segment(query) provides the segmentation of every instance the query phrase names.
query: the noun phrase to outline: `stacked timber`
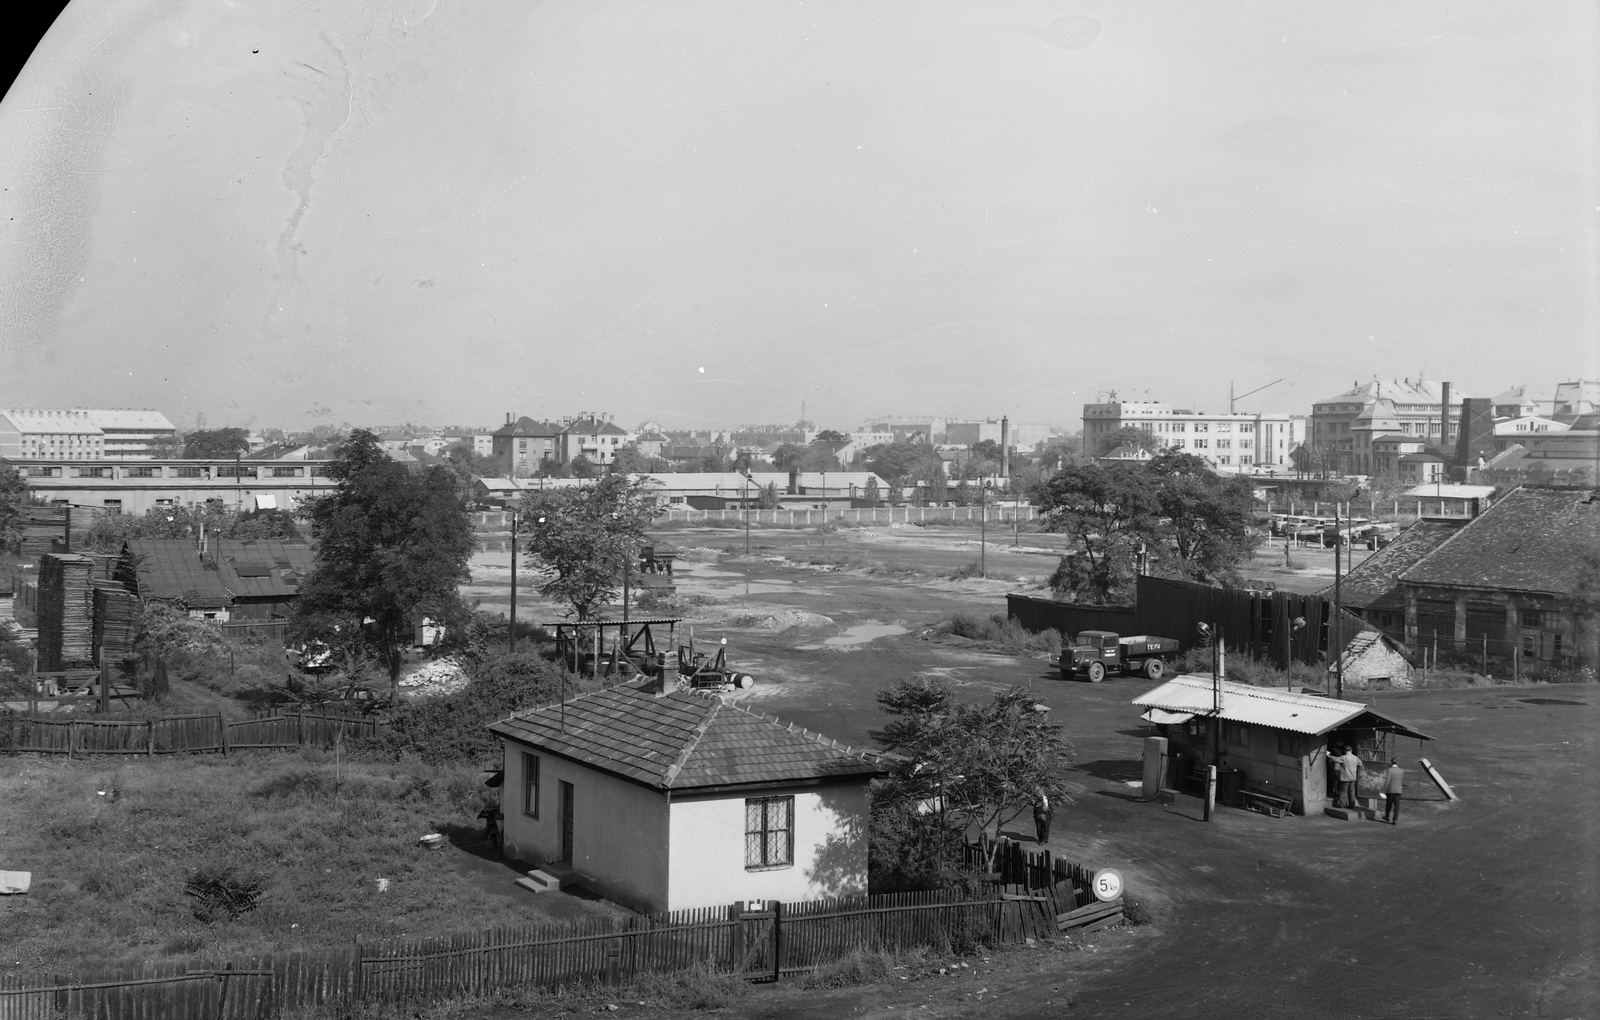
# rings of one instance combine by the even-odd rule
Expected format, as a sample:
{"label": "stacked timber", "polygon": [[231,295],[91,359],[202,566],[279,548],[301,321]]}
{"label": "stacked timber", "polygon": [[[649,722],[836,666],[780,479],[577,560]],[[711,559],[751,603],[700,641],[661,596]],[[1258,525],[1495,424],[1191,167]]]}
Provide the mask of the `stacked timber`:
{"label": "stacked timber", "polygon": [[94,562],[89,557],[72,554],[46,554],[40,560],[38,621],[40,670],[48,672],[93,668],[93,591],[91,577]]}
{"label": "stacked timber", "polygon": [[21,558],[29,559],[53,552],[67,537],[68,507],[30,505],[21,508],[21,519],[19,523],[20,538],[16,551]]}
{"label": "stacked timber", "polygon": [[96,578],[93,582],[93,654],[95,661],[115,664],[132,653],[137,630],[139,602],[121,583]]}

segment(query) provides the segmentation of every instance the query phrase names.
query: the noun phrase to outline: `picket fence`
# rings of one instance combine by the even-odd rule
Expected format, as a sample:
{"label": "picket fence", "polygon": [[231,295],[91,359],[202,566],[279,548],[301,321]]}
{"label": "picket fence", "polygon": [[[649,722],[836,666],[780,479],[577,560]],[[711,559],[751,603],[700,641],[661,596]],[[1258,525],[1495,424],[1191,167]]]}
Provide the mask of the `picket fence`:
{"label": "picket fence", "polygon": [[[114,1020],[159,1017],[175,1020],[264,1020],[322,1006],[347,1009],[362,1003],[422,1003],[516,987],[560,989],[587,983],[619,984],[644,975],[704,966],[721,973],[768,981],[814,970],[860,949],[952,948],[1022,942],[1078,927],[1088,930],[1121,920],[1121,903],[1097,904],[1076,877],[1088,873],[1059,861],[1045,865],[1010,853],[1007,859],[1024,882],[966,891],[919,892],[789,903],[753,902],[623,919],[594,920],[574,925],[507,928],[444,938],[364,943],[318,952],[277,953],[227,962],[156,963],[70,977],[0,977],[0,1020],[40,1020],[64,1016]],[[1095,921],[1084,928],[1062,920],[1091,914]],[[1052,884],[1029,887],[1029,876]]]}
{"label": "picket fence", "polygon": [[227,754],[234,750],[309,746],[329,748],[341,740],[376,737],[386,724],[376,717],[352,717],[300,712],[289,714],[270,714],[246,720],[228,720],[221,714],[184,715],[145,720],[89,718],[61,719],[19,715],[0,717],[0,752],[64,753],[69,756],[101,754],[161,754],[215,751]]}

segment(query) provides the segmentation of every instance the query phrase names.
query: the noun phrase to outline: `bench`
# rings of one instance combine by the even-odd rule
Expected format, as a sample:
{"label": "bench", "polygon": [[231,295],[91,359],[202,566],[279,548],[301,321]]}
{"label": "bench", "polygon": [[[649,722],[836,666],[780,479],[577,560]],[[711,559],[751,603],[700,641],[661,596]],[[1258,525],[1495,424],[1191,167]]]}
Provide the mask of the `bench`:
{"label": "bench", "polygon": [[1252,783],[1239,790],[1245,808],[1270,815],[1275,818],[1282,817],[1292,810],[1292,799],[1281,796],[1272,789],[1261,784]]}

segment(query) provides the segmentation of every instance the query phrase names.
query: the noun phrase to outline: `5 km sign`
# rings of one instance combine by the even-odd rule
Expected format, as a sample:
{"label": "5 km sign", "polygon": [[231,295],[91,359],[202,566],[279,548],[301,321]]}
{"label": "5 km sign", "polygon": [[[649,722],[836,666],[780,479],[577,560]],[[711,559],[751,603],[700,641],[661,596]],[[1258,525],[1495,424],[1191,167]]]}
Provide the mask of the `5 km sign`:
{"label": "5 km sign", "polygon": [[1123,879],[1119,872],[1114,869],[1105,868],[1096,872],[1093,879],[1092,886],[1095,896],[1102,901],[1110,901],[1118,899],[1123,894]]}

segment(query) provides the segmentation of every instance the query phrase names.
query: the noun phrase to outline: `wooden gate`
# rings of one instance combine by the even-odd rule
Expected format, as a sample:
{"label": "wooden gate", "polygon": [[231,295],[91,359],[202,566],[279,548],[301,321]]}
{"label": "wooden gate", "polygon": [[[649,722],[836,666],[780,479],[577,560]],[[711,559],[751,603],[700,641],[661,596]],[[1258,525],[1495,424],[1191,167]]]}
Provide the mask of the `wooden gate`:
{"label": "wooden gate", "polygon": [[781,951],[779,913],[782,905],[777,901],[747,901],[731,907],[732,936],[733,973],[751,980],[778,981]]}

